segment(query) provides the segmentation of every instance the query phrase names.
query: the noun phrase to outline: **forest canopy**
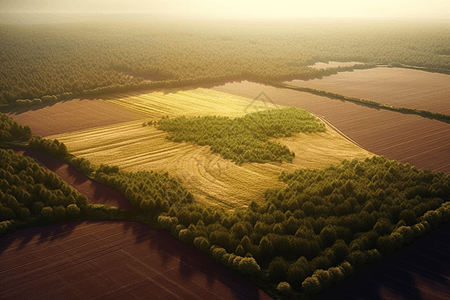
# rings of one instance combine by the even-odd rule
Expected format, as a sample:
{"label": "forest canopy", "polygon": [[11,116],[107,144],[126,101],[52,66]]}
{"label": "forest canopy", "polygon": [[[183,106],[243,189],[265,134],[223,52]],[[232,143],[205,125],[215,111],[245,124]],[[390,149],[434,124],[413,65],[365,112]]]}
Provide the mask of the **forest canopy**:
{"label": "forest canopy", "polygon": [[158,88],[245,79],[254,80],[309,79],[334,74],[338,71],[351,71],[353,67],[322,69],[309,68],[309,64],[320,61],[354,61],[370,64],[362,67],[373,67],[377,64],[390,65],[400,64],[449,71],[450,28],[438,24],[419,27],[412,25],[374,25],[365,27],[340,25],[310,25],[306,24],[269,27],[262,31],[260,26],[203,26],[181,23],[168,26],[164,23],[104,24],[100,23],[21,26],[0,24],[0,60],[2,67],[0,71],[0,103],[23,105],[35,104],[86,96],[95,96],[106,93]]}

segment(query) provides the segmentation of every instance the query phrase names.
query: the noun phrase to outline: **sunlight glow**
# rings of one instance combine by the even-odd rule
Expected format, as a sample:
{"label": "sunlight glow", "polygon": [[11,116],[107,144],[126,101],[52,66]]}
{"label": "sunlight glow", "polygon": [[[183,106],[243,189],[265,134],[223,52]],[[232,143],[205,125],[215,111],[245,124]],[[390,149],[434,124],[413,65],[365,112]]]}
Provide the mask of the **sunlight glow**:
{"label": "sunlight glow", "polygon": [[214,0],[155,0],[151,1],[141,0],[128,1],[116,0],[84,0],[78,1],[42,0],[37,1],[17,0],[5,0],[0,2],[0,12],[76,13],[143,13],[169,16],[178,18],[245,19],[327,19],[331,18],[338,19],[364,19],[437,20],[444,21],[450,19],[450,1],[446,0],[375,0],[370,1],[352,0],[335,1],[331,0],[298,1],[292,0],[264,1],[248,0],[243,1],[237,0],[218,1]]}

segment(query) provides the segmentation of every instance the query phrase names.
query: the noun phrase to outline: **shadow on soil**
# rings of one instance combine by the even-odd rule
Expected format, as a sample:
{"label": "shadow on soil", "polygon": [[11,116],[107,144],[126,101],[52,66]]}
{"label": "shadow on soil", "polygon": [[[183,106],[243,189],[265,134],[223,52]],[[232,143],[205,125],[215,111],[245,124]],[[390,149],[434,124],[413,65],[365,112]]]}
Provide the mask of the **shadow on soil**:
{"label": "shadow on soil", "polygon": [[[206,256],[197,249],[191,245],[181,242],[164,230],[154,228],[149,225],[137,221],[123,220],[88,220],[86,221],[72,221],[60,224],[41,226],[18,230],[0,238],[0,262],[2,253],[6,251],[16,251],[26,249],[31,242],[34,246],[32,251],[36,251],[36,244],[42,244],[43,248],[60,243],[69,242],[76,230],[85,230],[89,226],[94,233],[96,225],[104,228],[122,226],[121,234],[114,233],[115,237],[119,239],[123,236],[134,235],[134,240],[123,245],[123,248],[115,251],[125,251],[138,260],[147,255],[153,255],[157,261],[153,264],[147,260],[146,264],[151,268],[167,277],[171,281],[178,282],[181,287],[194,293],[199,284],[208,291],[212,288],[225,288],[237,299],[271,299],[258,288],[258,287]],[[206,283],[198,279],[199,272],[208,275]],[[126,247],[139,245],[140,246],[128,248]],[[98,270],[99,274],[104,271]],[[108,227],[104,226],[108,222]]]}
{"label": "shadow on soil", "polygon": [[[174,262],[178,264],[176,270],[172,270],[167,274],[173,280],[177,280],[188,281],[192,279],[199,285],[206,289],[213,288],[217,288],[219,284],[227,287],[234,295],[235,299],[271,299],[255,285],[246,279],[224,266],[208,257],[192,245],[184,243],[171,235],[168,231],[151,227],[138,222],[124,222],[124,229],[132,231],[129,233],[135,235],[135,242],[148,250],[149,253],[156,253],[160,264],[168,268],[173,267]],[[206,283],[200,280],[197,280],[199,271],[207,276]],[[147,226],[143,232],[142,225]]]}
{"label": "shadow on soil", "polygon": [[368,300],[397,299],[415,299],[419,300],[432,299],[447,299],[450,294],[450,253],[448,249],[450,245],[450,223],[444,225],[416,241],[358,273],[326,291],[313,298],[319,300],[342,299],[363,299]]}
{"label": "shadow on soil", "polygon": [[[64,223],[60,224],[46,225],[40,225],[33,227],[22,229],[16,231],[6,235],[0,238],[0,256],[6,250],[21,250],[25,248],[31,242],[40,244],[44,243],[53,242],[59,241],[64,239],[71,235],[73,231],[78,226],[81,221],[71,221]],[[10,248],[12,244],[15,244],[14,248]]]}

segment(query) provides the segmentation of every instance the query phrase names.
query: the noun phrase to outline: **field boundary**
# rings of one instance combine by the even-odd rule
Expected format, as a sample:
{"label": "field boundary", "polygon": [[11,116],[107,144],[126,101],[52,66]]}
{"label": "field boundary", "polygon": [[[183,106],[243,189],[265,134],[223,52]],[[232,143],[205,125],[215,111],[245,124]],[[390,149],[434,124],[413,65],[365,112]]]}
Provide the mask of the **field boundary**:
{"label": "field boundary", "polygon": [[323,116],[319,116],[314,114],[310,112],[310,113],[314,115],[322,121],[329,126],[343,137],[357,146],[369,152],[370,152],[361,145],[348,136],[343,132],[340,130],[329,121]]}

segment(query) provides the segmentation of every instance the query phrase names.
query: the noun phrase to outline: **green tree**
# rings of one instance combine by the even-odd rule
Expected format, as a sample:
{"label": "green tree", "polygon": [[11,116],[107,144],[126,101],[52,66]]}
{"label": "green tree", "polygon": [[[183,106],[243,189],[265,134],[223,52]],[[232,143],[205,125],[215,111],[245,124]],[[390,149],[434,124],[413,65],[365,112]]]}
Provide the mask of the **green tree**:
{"label": "green tree", "polygon": [[271,281],[276,283],[277,282],[285,281],[287,277],[288,267],[290,266],[286,262],[283,257],[275,257],[272,261],[269,266],[269,277]]}
{"label": "green tree", "polygon": [[47,220],[51,220],[52,219],[54,215],[53,216],[53,211],[52,207],[47,206],[47,207],[42,208],[41,214],[43,218]]}
{"label": "green tree", "polygon": [[290,283],[292,287],[296,289],[300,289],[304,280],[311,274],[311,269],[309,263],[306,258],[302,256],[295,263],[291,264],[288,270],[287,277],[288,282]]}
{"label": "green tree", "polygon": [[70,218],[75,219],[79,216],[80,212],[80,208],[75,204],[71,204],[67,206],[66,210],[67,214]]}
{"label": "green tree", "polygon": [[261,268],[253,257],[245,257],[240,260],[239,265],[239,270],[242,274],[247,275],[253,276],[257,276],[261,273]]}

